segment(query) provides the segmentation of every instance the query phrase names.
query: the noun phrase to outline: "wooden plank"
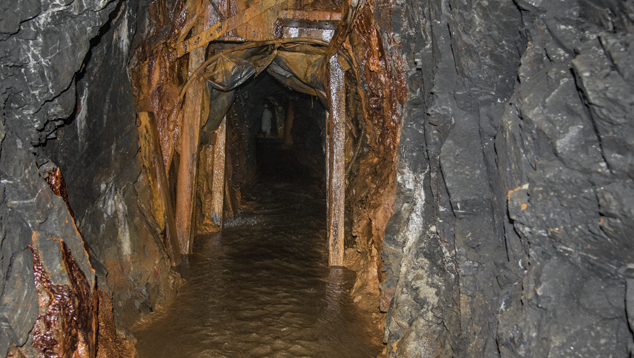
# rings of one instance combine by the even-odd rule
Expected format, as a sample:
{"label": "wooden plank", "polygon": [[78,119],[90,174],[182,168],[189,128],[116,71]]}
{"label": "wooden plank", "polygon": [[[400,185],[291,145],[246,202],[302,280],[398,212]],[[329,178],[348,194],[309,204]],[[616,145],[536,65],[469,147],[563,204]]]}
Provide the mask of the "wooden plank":
{"label": "wooden plank", "polygon": [[212,220],[213,206],[212,198],[213,178],[214,148],[213,139],[212,143],[208,143],[201,147],[198,166],[199,172],[197,191],[197,203],[200,202],[201,207],[196,209],[196,213],[201,212],[202,214],[202,221],[196,221],[196,230],[197,234],[207,234],[218,231],[219,229]]}
{"label": "wooden plank", "polygon": [[284,10],[279,13],[279,18],[284,19],[300,20],[321,21],[336,21],[341,20],[342,16],[340,12],[322,11],[316,11],[294,10]]}
{"label": "wooden plank", "polygon": [[147,168],[152,192],[153,206],[153,213],[161,229],[164,229],[164,245],[172,266],[178,266],[181,262],[181,254],[176,233],[175,221],[171,199],[168,190],[168,183],[159,142],[159,136],[155,119],[151,113],[141,111],[138,115],[140,124],[139,129],[141,147],[144,159],[144,164]]}
{"label": "wooden plank", "polygon": [[[175,220],[176,218],[176,232],[182,254],[192,254],[194,210],[197,181],[198,157],[203,104],[204,82],[196,80],[187,91],[184,106],[184,114],[181,131],[181,153],[177,179]],[[188,70],[190,77],[196,69],[204,63],[206,49],[200,47],[190,53]],[[209,9],[207,9],[204,22],[201,28],[207,24],[209,17]]]}
{"label": "wooden plank", "polygon": [[345,198],[345,118],[346,114],[345,103],[345,95],[344,72],[337,60],[337,55],[330,57],[330,110],[327,119],[327,152],[327,191],[327,222],[329,253],[329,266],[343,266],[344,258],[344,220]]}
{"label": "wooden plank", "polygon": [[216,132],[216,140],[214,146],[213,182],[212,191],[212,205],[213,209],[212,218],[215,224],[222,228],[223,226],[223,220],[225,177],[225,160],[226,138],[226,118],[225,116]]}
{"label": "wooden plank", "polygon": [[288,0],[262,0],[222,22],[220,22],[212,26],[208,29],[191,38],[176,45],[176,52],[178,58],[196,49],[204,46],[210,42],[248,22],[254,18],[270,10],[273,7],[284,3]]}

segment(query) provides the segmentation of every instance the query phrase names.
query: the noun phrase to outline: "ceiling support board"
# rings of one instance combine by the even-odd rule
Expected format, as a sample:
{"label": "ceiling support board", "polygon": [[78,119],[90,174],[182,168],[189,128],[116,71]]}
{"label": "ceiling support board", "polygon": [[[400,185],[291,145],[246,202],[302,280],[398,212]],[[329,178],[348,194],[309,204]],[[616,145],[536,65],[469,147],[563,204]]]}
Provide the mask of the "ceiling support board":
{"label": "ceiling support board", "polygon": [[215,40],[226,33],[235,29],[269,10],[273,7],[286,2],[288,0],[261,0],[250,7],[242,11],[222,22],[220,22],[212,26],[208,29],[176,45],[176,52],[178,58],[190,52],[195,49],[202,47]]}

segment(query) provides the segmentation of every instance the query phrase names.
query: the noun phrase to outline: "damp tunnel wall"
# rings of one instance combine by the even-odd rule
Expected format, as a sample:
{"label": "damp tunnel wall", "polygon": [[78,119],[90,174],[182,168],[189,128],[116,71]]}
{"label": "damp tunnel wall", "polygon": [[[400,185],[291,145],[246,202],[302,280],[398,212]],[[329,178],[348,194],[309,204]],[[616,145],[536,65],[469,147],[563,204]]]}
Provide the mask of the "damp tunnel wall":
{"label": "damp tunnel wall", "polygon": [[408,95],[403,111],[394,215],[387,226],[382,256],[387,277],[381,287],[381,303],[391,303],[386,319],[385,339],[388,357],[629,357],[631,347],[631,315],[632,213],[632,95],[632,35],[634,15],[631,1],[502,1],[404,1],[386,21],[378,11],[374,15],[381,24],[391,24],[393,30],[381,33],[389,53],[402,62]]}
{"label": "damp tunnel wall", "polygon": [[[349,233],[345,264],[358,272],[353,294],[384,323],[387,357],[564,357],[629,356],[632,337],[626,306],[632,307],[632,243],[629,233],[633,228],[632,138],[633,5],[631,1],[431,0],[362,2],[343,48],[351,47],[358,74],[358,100],[365,124],[365,140],[348,178],[346,205]],[[128,68],[130,57],[148,31],[147,1],[4,1],[0,23],[0,232],[2,256],[0,263],[0,356],[19,346],[24,357],[52,354],[67,356],[81,348],[89,357],[100,351],[123,357],[133,349],[124,341],[126,328],[170,298],[178,282],[162,243],[161,226],[152,213],[152,196],[140,156],[138,126]],[[56,182],[55,167],[61,168],[74,220],[64,201],[44,180]],[[46,325],[56,317],[82,323],[67,331],[62,326]],[[65,301],[39,300],[55,294],[62,291]],[[167,84],[159,90],[175,91]]]}
{"label": "damp tunnel wall", "polygon": [[[10,349],[13,356],[69,356],[73,354],[120,356],[129,356],[135,351],[125,332],[129,326],[170,298],[179,279],[171,270],[160,236],[160,228],[149,212],[151,197],[140,159],[135,107],[127,67],[132,49],[139,45],[134,36],[146,32],[146,1],[89,1],[31,1],[3,2],[0,26],[1,69],[0,168],[0,236],[2,240],[2,328],[0,334],[0,356],[6,356]],[[58,183],[51,190],[45,180]],[[54,175],[59,167],[63,179]]]}

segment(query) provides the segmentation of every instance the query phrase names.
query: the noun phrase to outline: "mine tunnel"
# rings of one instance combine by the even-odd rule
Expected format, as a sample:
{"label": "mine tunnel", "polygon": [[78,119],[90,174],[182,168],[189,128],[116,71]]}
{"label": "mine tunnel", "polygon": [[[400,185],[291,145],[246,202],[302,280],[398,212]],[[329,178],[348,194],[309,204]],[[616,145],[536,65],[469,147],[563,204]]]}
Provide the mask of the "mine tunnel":
{"label": "mine tunnel", "polygon": [[0,2],[0,357],[409,357],[632,357],[634,344],[634,97],[634,3],[630,0],[414,0],[16,0]]}

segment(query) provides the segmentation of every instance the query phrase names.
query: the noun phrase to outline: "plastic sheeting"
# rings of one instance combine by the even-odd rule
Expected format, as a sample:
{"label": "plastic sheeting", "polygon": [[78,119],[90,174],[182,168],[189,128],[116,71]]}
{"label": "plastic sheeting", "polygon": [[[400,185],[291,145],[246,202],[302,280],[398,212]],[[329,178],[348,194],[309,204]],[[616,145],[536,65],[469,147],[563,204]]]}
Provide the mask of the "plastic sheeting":
{"label": "plastic sheeting", "polygon": [[307,44],[290,44],[278,47],[272,45],[268,45],[241,50],[226,54],[222,54],[213,62],[206,66],[203,76],[207,81],[207,89],[210,93],[209,115],[202,129],[211,132],[216,130],[232,104],[235,97],[235,89],[241,85],[250,78],[259,74],[266,69],[271,75],[283,84],[296,91],[319,97],[323,102],[327,103],[324,85],[325,81],[325,49]]}
{"label": "plastic sheeting", "polygon": [[319,97],[325,100],[324,83],[325,75],[324,54],[310,54],[298,52],[288,52],[280,51],[277,56],[268,68],[267,71],[283,84],[297,91]]}

